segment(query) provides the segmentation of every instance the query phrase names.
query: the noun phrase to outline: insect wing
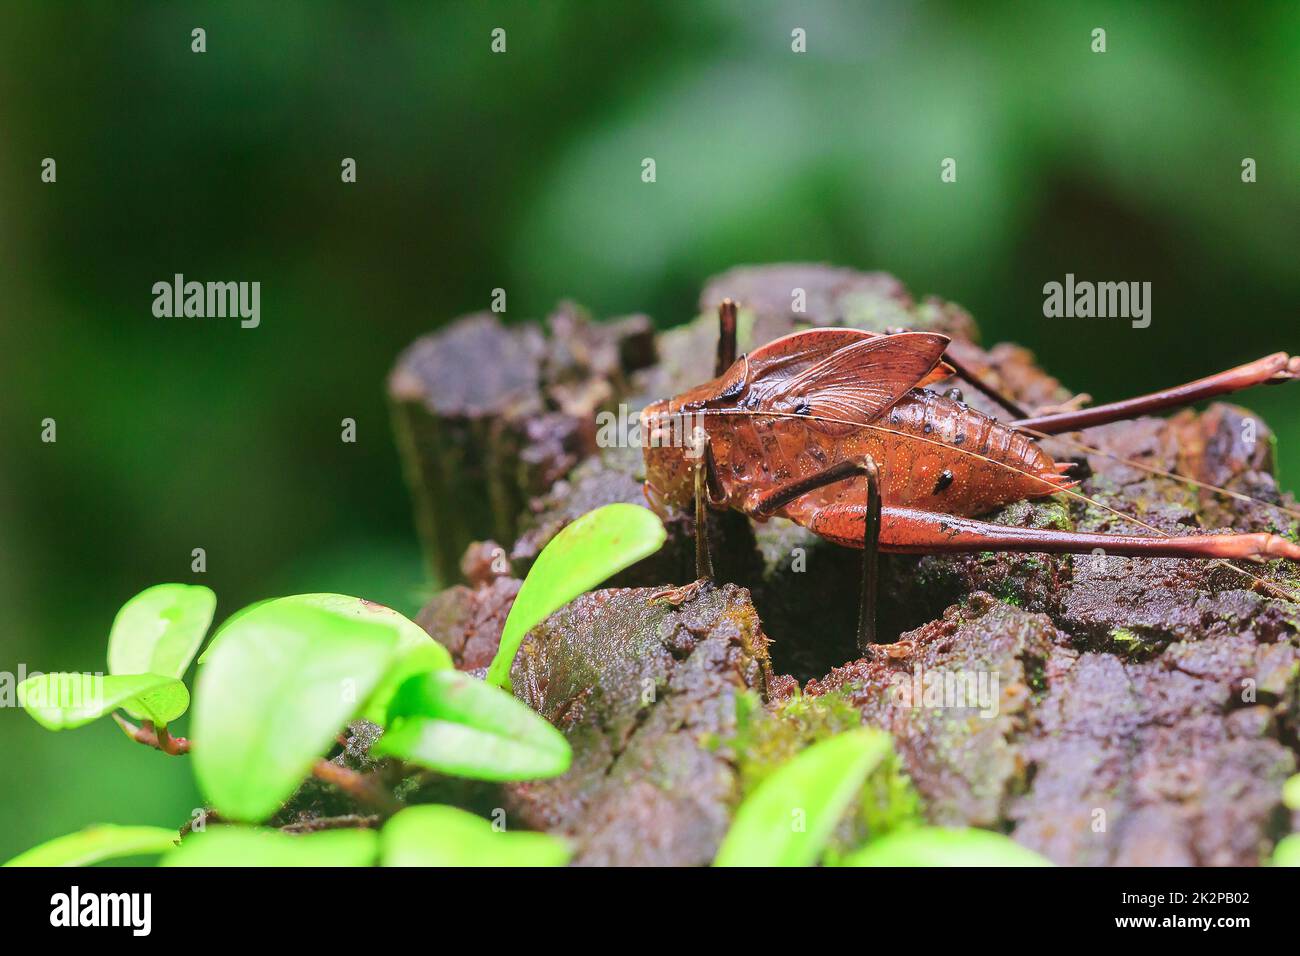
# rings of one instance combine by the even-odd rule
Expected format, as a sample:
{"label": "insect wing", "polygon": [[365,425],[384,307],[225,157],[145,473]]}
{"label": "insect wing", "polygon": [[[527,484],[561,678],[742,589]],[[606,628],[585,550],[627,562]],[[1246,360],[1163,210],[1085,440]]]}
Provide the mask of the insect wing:
{"label": "insect wing", "polygon": [[[906,332],[888,336],[856,333],[852,330],[817,330],[777,341],[750,356],[751,365],[758,368],[750,387],[760,406],[776,411],[831,418],[849,424],[866,424],[879,416],[912,388],[932,379],[949,339],[936,333]],[[795,342],[799,335],[811,335],[823,333],[816,341]],[[782,345],[769,356],[762,352]]]}

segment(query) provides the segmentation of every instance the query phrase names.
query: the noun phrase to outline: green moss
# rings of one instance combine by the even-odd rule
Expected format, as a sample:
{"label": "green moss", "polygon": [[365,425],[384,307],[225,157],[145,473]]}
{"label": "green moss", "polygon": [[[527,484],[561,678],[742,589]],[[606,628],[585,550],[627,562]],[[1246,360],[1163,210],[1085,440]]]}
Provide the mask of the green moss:
{"label": "green moss", "polygon": [[994,592],[994,596],[1005,603],[1017,607],[1023,607],[1023,602],[1020,596],[1016,593],[1014,584],[1010,581],[1004,581],[998,589],[1001,593]]}
{"label": "green moss", "polygon": [[1113,653],[1133,661],[1148,660],[1160,653],[1167,645],[1165,641],[1155,640],[1150,636],[1145,638],[1134,630],[1124,627],[1118,627],[1111,630],[1108,635]]}
{"label": "green moss", "polygon": [[1062,531],[1074,531],[1074,525],[1068,506],[1069,496],[1059,495],[1046,502],[1041,503],[1036,510],[1035,517],[1035,527],[1051,528]]}
{"label": "green moss", "polygon": [[800,694],[772,711],[765,710],[754,693],[748,692],[736,696],[736,733],[732,740],[720,743],[732,753],[738,771],[741,795],[747,794],[772,772],[812,743],[860,725],[862,720],[856,709],[840,694],[811,697]]}
{"label": "green moss", "polygon": [[1110,633],[1110,639],[1115,643],[1127,649],[1132,649],[1140,645],[1141,641],[1137,634],[1126,628],[1121,627],[1113,629]]}
{"label": "green moss", "polygon": [[[825,738],[861,726],[861,714],[843,694],[835,693],[819,696],[799,695],[772,710],[765,709],[753,693],[737,695],[736,735],[728,741],[714,741],[730,752],[738,773],[737,803],[780,767],[805,748]],[[849,852],[873,836],[922,821],[921,803],[898,755],[893,753],[868,778],[852,813],[841,823],[831,844],[830,858]]]}

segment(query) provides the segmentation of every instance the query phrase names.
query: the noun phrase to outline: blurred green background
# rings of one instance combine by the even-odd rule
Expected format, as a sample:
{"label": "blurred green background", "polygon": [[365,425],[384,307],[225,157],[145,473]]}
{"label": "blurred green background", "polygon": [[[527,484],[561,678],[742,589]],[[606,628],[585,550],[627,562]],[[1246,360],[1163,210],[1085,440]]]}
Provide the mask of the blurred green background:
{"label": "blurred green background", "polygon": [[[111,618],[124,599],[157,581],[201,581],[219,594],[219,617],[265,595],[339,589],[413,612],[434,585],[424,579],[384,404],[384,374],[409,340],[507,289],[511,318],[538,316],[566,294],[605,314],[647,311],[663,326],[690,317],[703,279],[737,263],[815,259],[896,273],[917,294],[933,292],[968,306],[989,340],[1016,339],[1069,385],[1104,401],[1199,376],[1278,349],[1298,350],[1300,218],[1300,4],[826,3],[295,3],[0,4],[0,431],[0,669],[99,669]],[[54,737],[10,708],[0,712],[0,857],[89,822],[180,824],[198,804],[187,764],[126,743],[109,721]],[[1153,282],[1153,324],[1142,331],[1121,320],[1044,319],[1041,286],[1070,272],[1081,278]],[[192,279],[261,281],[262,326],[243,331],[236,320],[154,318],[151,286],[179,271]],[[1283,473],[1300,474],[1298,392],[1268,388],[1243,398],[1280,432]],[[958,159],[958,183],[939,182],[942,158]],[[358,420],[357,444],[339,441],[341,418]],[[42,158],[57,159],[57,184],[40,183]],[[192,548],[206,548],[208,573],[190,573]],[[357,159],[358,182],[340,183],[342,158]],[[1258,183],[1241,183],[1242,158],[1258,161]],[[39,441],[43,418],[57,419],[57,444]],[[192,28],[207,29],[207,53],[190,52]],[[641,159],[656,158],[658,182],[641,183]],[[489,51],[492,28],[507,30],[507,53]],[[791,53],[793,28],[807,30],[807,54]],[[1106,28],[1107,53],[1090,52],[1093,28]]]}

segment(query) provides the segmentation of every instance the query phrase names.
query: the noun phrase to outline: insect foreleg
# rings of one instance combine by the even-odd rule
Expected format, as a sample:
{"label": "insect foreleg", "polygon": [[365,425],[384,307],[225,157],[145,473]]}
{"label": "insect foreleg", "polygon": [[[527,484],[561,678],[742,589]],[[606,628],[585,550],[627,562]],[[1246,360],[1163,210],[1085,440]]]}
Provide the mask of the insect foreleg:
{"label": "insect foreleg", "polygon": [[708,497],[708,503],[716,507],[722,507],[726,505],[726,490],[722,483],[718,470],[716,459],[711,442],[706,433],[702,433],[703,459]]}
{"label": "insect foreleg", "polygon": [[1259,360],[1179,386],[1118,402],[1072,411],[1036,417],[1022,417],[1010,423],[1011,427],[1022,427],[1046,434],[1056,434],[1135,417],[1264,384],[1278,384],[1300,378],[1300,357],[1293,358],[1284,353],[1276,353]]}
{"label": "insect foreleg", "polygon": [[[694,465],[694,500],[696,559],[696,580],[712,580],[714,576],[708,540],[708,524],[706,460],[703,452]],[[708,437],[703,435],[702,442],[707,449]]]}
{"label": "insect foreleg", "polygon": [[859,650],[865,653],[868,646],[876,643],[876,598],[878,583],[879,540],[881,531],[882,500],[880,492],[878,467],[870,456],[863,456],[868,491],[863,545],[864,549],[863,570],[860,598],[857,641]]}
{"label": "insect foreleg", "polygon": [[866,502],[858,507],[864,519],[861,533],[853,545],[860,544],[864,551],[857,640],[859,649],[863,651],[876,640],[876,595],[878,584],[878,560],[882,505],[877,464],[868,454],[838,462],[817,473],[791,482],[764,494],[751,509],[751,516],[767,518],[799,497],[831,484],[861,475],[866,475]]}

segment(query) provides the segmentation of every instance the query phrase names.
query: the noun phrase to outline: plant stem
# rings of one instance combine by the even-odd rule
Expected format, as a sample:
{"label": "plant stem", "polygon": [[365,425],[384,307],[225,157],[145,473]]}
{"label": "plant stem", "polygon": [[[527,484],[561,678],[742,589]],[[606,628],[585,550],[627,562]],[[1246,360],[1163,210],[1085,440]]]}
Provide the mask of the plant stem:
{"label": "plant stem", "polygon": [[113,718],[128,736],[135,741],[173,756],[183,755],[190,751],[190,743],[186,738],[172,737],[165,727],[157,728],[150,721],[146,721],[144,726],[136,726],[114,712]]}
{"label": "plant stem", "polygon": [[[373,806],[388,814],[396,813],[403,806],[394,797],[367,776],[321,758],[313,767],[313,776],[338,788],[356,800]],[[186,754],[190,749],[190,742],[185,738],[171,736],[165,727],[156,727],[151,721],[145,721],[143,726],[136,726],[115,712],[112,716],[128,737],[137,742],[174,756]]]}
{"label": "plant stem", "polygon": [[313,767],[313,776],[336,787],[355,799],[376,807],[389,814],[396,813],[402,805],[384,789],[375,785],[374,781],[365,775],[326,760],[320,758]]}

